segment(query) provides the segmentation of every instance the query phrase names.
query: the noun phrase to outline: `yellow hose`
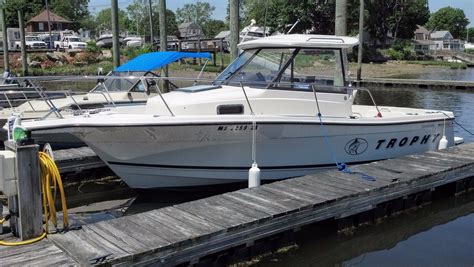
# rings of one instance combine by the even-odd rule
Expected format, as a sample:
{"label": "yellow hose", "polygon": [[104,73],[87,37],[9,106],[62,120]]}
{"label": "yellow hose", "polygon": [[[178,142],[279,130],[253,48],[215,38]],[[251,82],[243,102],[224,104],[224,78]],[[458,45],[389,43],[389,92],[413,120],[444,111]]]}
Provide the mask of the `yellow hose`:
{"label": "yellow hose", "polygon": [[[68,228],[68,215],[65,195],[63,186],[59,171],[54,161],[47,153],[39,152],[41,174],[42,186],[42,194],[44,217],[45,218],[44,231],[39,237],[19,242],[8,242],[0,241],[0,245],[7,246],[17,246],[31,244],[39,241],[46,237],[49,230],[48,224],[50,219],[55,227],[57,227],[57,221],[55,203],[55,201],[58,188],[59,190],[63,212],[63,227]],[[0,226],[6,220],[1,218],[0,222]]]}

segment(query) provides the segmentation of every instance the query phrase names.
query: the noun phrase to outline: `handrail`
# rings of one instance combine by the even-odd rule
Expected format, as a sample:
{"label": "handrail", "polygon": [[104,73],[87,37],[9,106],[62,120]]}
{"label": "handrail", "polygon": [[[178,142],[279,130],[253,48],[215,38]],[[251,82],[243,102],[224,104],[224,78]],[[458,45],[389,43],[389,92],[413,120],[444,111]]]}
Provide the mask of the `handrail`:
{"label": "handrail", "polygon": [[382,113],[381,113],[379,108],[375,101],[375,100],[369,89],[360,87],[356,87],[355,90],[360,90],[364,91],[368,93],[377,111],[377,117],[382,117]]}
{"label": "handrail", "polygon": [[[161,99],[171,115],[172,117],[176,116],[174,114],[165,100],[161,92],[161,89],[160,91],[158,87],[157,90],[157,91]],[[149,91],[149,86],[147,81],[145,80],[149,78],[141,77],[140,79],[146,88],[145,87],[146,91]]]}

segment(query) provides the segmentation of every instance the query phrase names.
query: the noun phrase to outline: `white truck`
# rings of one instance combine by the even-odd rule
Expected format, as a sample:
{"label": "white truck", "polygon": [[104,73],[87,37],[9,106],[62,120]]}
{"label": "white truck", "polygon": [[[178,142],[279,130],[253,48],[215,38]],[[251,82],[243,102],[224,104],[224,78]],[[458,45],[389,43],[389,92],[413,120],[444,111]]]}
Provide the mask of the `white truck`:
{"label": "white truck", "polygon": [[86,43],[82,41],[79,37],[75,36],[64,36],[60,41],[56,41],[54,42],[54,46],[57,50],[62,49],[73,49],[82,50],[86,49],[87,45]]}
{"label": "white truck", "polygon": [[[35,36],[27,36],[25,37],[26,49],[47,49],[47,44],[40,39],[39,37]],[[21,41],[15,41],[14,46],[17,49],[21,49]]]}

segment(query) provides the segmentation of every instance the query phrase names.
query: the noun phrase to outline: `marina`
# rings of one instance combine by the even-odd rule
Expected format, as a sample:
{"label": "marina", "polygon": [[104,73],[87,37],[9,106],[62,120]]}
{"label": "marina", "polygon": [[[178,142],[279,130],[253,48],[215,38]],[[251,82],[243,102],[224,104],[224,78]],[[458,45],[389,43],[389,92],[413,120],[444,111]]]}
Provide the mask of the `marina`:
{"label": "marina", "polygon": [[[0,248],[0,255],[6,264],[24,264],[28,265],[57,263],[78,265],[103,264],[177,265],[182,263],[201,264],[210,264],[223,258],[219,256],[222,251],[232,250],[222,255],[226,257],[249,250],[261,240],[279,234],[297,231],[306,225],[325,220],[335,220],[344,228],[383,217],[402,210],[422,205],[443,190],[447,190],[452,194],[459,194],[473,189],[474,145],[468,144],[439,151],[435,151],[352,167],[353,173],[332,171],[290,179],[253,188],[245,189],[174,206],[84,226],[76,230],[48,235],[48,239],[27,247],[19,252],[16,248]],[[370,175],[374,180],[364,179],[363,175]]]}

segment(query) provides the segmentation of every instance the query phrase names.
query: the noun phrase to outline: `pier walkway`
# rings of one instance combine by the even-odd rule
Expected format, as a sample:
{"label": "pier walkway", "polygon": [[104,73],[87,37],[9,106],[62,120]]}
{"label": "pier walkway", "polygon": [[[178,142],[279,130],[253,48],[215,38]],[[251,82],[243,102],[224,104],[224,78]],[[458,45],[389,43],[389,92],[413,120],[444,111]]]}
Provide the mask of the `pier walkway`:
{"label": "pier walkway", "polygon": [[[65,233],[51,234],[44,240],[33,245],[16,248],[0,248],[0,257],[5,265],[71,264],[80,265],[143,265],[154,264],[158,265],[197,264],[206,262],[210,256],[239,246],[249,247],[259,240],[286,232],[298,230],[302,226],[328,219],[342,220],[363,214],[365,217],[376,218],[377,214],[389,214],[398,208],[401,210],[419,205],[430,200],[431,196],[447,185],[452,186],[457,193],[466,191],[474,187],[474,142],[442,150],[350,167],[354,173],[345,173],[334,170],[281,181],[249,189],[244,189],[194,201],[111,220],[87,225],[78,230],[71,230]],[[374,177],[375,181],[364,179],[362,173]]]}

